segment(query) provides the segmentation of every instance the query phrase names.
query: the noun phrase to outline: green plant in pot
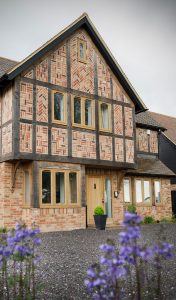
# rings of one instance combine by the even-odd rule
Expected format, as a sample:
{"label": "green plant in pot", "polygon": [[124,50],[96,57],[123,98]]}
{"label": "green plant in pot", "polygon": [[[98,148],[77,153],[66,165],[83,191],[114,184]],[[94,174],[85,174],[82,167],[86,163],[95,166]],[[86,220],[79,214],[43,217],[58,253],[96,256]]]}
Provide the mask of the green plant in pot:
{"label": "green plant in pot", "polygon": [[105,230],[106,224],[107,215],[105,213],[104,215],[104,210],[101,206],[97,206],[94,210],[94,219],[96,228],[100,230]]}

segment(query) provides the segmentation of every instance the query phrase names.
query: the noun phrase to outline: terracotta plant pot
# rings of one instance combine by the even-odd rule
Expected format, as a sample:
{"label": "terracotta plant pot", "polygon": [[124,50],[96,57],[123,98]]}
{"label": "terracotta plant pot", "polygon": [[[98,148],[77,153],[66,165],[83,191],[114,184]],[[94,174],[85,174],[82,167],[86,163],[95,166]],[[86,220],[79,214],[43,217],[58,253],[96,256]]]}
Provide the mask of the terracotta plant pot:
{"label": "terracotta plant pot", "polygon": [[107,215],[94,215],[94,218],[96,229],[101,230],[105,230],[106,225]]}

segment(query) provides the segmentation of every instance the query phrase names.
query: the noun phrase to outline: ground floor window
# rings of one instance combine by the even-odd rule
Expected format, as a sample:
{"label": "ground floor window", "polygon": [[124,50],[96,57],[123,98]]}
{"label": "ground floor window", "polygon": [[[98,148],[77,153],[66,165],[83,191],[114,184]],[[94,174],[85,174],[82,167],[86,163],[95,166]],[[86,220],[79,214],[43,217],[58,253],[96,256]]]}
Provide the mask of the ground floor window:
{"label": "ground floor window", "polygon": [[155,180],[154,183],[154,190],[155,202],[156,204],[161,203],[161,197],[160,193],[161,187],[161,182],[159,180]]}
{"label": "ground floor window", "polygon": [[124,202],[126,203],[130,203],[131,201],[131,183],[130,178],[124,178]]}
{"label": "ground floor window", "polygon": [[[133,203],[138,205],[139,204],[144,204],[149,205],[153,204],[153,205],[162,203],[161,202],[161,196],[160,192],[161,188],[161,181],[158,179],[138,178],[124,178],[124,184],[123,182],[124,188],[124,202],[127,204],[132,202]],[[132,198],[133,195],[133,200]]]}
{"label": "ground floor window", "polygon": [[78,204],[79,202],[79,194],[80,196],[79,187],[79,172],[77,171],[61,170],[53,169],[55,170],[48,169],[46,170],[42,170],[41,173],[41,187],[40,191],[41,199],[41,205],[57,206],[58,205],[66,205],[64,206]]}
{"label": "ground floor window", "polygon": [[151,180],[145,179],[136,179],[135,182],[135,193],[136,203],[138,204],[142,203],[146,204],[150,204],[151,202]]}

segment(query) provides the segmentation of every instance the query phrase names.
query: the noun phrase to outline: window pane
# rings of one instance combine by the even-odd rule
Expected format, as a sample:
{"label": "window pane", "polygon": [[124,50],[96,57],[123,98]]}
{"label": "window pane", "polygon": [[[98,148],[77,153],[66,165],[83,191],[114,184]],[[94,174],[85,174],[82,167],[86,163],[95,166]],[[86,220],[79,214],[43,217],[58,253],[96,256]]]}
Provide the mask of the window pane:
{"label": "window pane", "polygon": [[56,174],[56,203],[64,203],[65,201],[65,195],[64,180],[64,173],[58,172]]}
{"label": "window pane", "polygon": [[154,182],[155,190],[155,201],[156,203],[160,203],[161,202],[160,193],[160,181],[156,181]]}
{"label": "window pane", "polygon": [[42,174],[42,203],[51,203],[51,173],[48,171],[43,171]]}
{"label": "window pane", "polygon": [[136,180],[136,203],[141,203],[142,201],[142,185],[141,180]]}
{"label": "window pane", "polygon": [[80,47],[79,51],[80,49],[80,59],[83,60],[84,60],[84,43],[82,42],[81,41],[79,45]]}
{"label": "window pane", "polygon": [[109,129],[109,118],[108,105],[104,103],[102,103],[100,107],[101,107],[100,113],[101,121],[101,127],[105,129]]}
{"label": "window pane", "polygon": [[74,123],[81,124],[81,99],[79,98],[74,98]]}
{"label": "window pane", "polygon": [[30,176],[29,171],[25,171],[24,176],[25,174],[25,203],[26,205],[30,205]]}
{"label": "window pane", "polygon": [[86,98],[85,103],[85,125],[92,126],[92,102],[91,100],[87,100]]}
{"label": "window pane", "polygon": [[70,203],[77,203],[77,174],[75,173],[69,173],[69,187],[70,187],[69,191],[70,195],[69,194],[70,199]]}
{"label": "window pane", "polygon": [[54,118],[55,120],[64,121],[64,95],[60,93],[55,93],[54,96]]}
{"label": "window pane", "polygon": [[130,180],[128,179],[124,179],[124,201],[129,203],[130,201]]}
{"label": "window pane", "polygon": [[144,181],[144,203],[150,203],[151,198],[150,193],[150,181]]}
{"label": "window pane", "polygon": [[108,178],[106,178],[105,181],[105,203],[106,213],[109,218],[113,217],[112,216],[112,203],[111,188],[111,180]]}

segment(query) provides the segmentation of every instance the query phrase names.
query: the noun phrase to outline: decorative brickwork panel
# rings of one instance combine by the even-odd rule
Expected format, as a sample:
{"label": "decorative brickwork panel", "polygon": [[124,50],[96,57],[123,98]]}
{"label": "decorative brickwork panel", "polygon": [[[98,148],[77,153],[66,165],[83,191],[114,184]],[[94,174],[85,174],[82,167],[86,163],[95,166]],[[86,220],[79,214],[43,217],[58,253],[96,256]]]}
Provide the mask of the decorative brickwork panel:
{"label": "decorative brickwork panel", "polygon": [[2,96],[2,124],[6,123],[7,122],[12,119],[12,88],[8,88],[10,89],[6,90]]}
{"label": "decorative brickwork panel", "polygon": [[66,51],[66,44],[64,44],[55,51],[53,53],[51,57],[51,83],[57,85],[63,86],[66,87],[67,85],[67,70]]}
{"label": "decorative brickwork panel", "polygon": [[72,156],[75,157],[85,158],[96,159],[96,139],[95,134],[84,132],[77,131],[73,131],[72,136]]}
{"label": "decorative brickwork panel", "polygon": [[4,155],[8,154],[12,152],[12,123],[11,123],[6,126],[2,128],[2,155]]}
{"label": "decorative brickwork panel", "polygon": [[121,138],[115,138],[115,160],[121,162],[125,161],[124,160],[124,152],[123,139]]}
{"label": "decorative brickwork panel", "polygon": [[[93,58],[94,56],[93,43],[87,33],[83,30],[79,30],[71,39],[70,43],[71,51],[71,86],[73,89],[94,94],[94,62]],[[80,39],[86,42],[86,61],[81,63],[78,59],[78,39]]]}
{"label": "decorative brickwork panel", "polygon": [[132,108],[128,107],[124,107],[125,119],[125,135],[131,137],[133,136],[133,117]]}
{"label": "decorative brickwork panel", "polygon": [[42,122],[48,122],[48,89],[46,87],[38,86],[36,88],[36,117],[37,121]]}
{"label": "decorative brickwork panel", "polygon": [[0,125],[1,127],[1,122],[2,122],[1,118],[1,114],[2,104],[2,99],[0,95]]}
{"label": "decorative brickwork panel", "polygon": [[100,151],[100,159],[103,160],[107,160],[112,161],[112,137],[100,135],[99,137]]}
{"label": "decorative brickwork panel", "polygon": [[114,107],[114,133],[118,135],[123,135],[123,123],[122,110],[122,106],[120,105],[115,104]]}
{"label": "decorative brickwork panel", "polygon": [[31,153],[32,151],[32,126],[33,128],[32,124],[22,123],[20,123],[20,152],[27,152]]}
{"label": "decorative brickwork panel", "polygon": [[147,131],[146,129],[138,128],[137,129],[137,146],[138,150],[143,152],[147,152],[149,151],[148,146],[148,138]]}
{"label": "decorative brickwork panel", "polygon": [[131,104],[133,107],[134,105],[133,103],[126,94],[122,87],[115,76],[113,75],[115,74],[111,74],[112,78],[112,82],[113,94],[113,99],[116,100]]}
{"label": "decorative brickwork panel", "polygon": [[46,59],[41,62],[41,63],[36,66],[36,79],[44,82],[48,82],[48,60],[46,57]]}
{"label": "decorative brickwork panel", "polygon": [[48,154],[48,127],[46,126],[38,126],[37,124],[36,129],[36,152],[42,154]]}
{"label": "decorative brickwork panel", "polygon": [[110,70],[108,66],[104,60],[100,55],[97,55],[97,60],[98,78],[98,95],[103,97],[110,98],[111,98],[111,91],[110,74]]}
{"label": "decorative brickwork panel", "polygon": [[33,119],[33,84],[22,82],[20,84],[20,118],[31,120]]}
{"label": "decorative brickwork panel", "polygon": [[68,138],[67,131],[66,129],[58,128],[54,128],[53,126],[52,131],[52,155],[68,156]]}
{"label": "decorative brickwork panel", "polygon": [[114,75],[112,77],[113,95],[113,99],[116,100],[121,101],[123,100],[121,96],[122,96],[121,93],[121,89],[120,85]]}
{"label": "decorative brickwork panel", "polygon": [[25,74],[25,76],[23,77],[33,79],[34,77],[34,73],[33,69],[29,71]]}
{"label": "decorative brickwork panel", "polygon": [[126,162],[130,163],[134,163],[134,141],[132,140],[127,140],[127,138],[125,142],[126,146]]}
{"label": "decorative brickwork panel", "polygon": [[150,136],[150,152],[154,153],[158,153],[158,136],[157,131],[152,131],[151,129]]}

